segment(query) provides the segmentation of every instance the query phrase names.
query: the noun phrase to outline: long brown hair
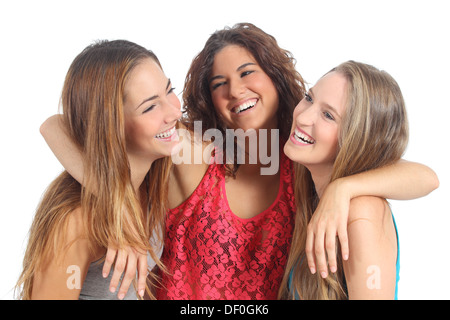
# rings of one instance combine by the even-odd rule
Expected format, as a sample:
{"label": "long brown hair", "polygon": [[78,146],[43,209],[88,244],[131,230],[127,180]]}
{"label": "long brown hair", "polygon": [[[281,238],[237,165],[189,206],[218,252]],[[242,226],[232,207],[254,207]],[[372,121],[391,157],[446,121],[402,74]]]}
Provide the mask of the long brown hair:
{"label": "long brown hair", "polygon": [[[348,87],[347,103],[340,128],[338,140],[339,148],[334,165],[330,182],[336,179],[393,163],[401,158],[406,148],[408,141],[408,123],[405,105],[401,91],[396,81],[388,73],[379,70],[369,65],[352,61],[348,61],[331,70],[340,73],[347,79]],[[326,279],[322,279],[319,274],[312,275],[308,269],[305,253],[306,228],[316,208],[319,201],[310,172],[303,165],[295,164],[295,194],[298,208],[290,253],[284,278],[279,293],[279,298],[322,299],[346,299],[347,295],[341,257],[338,253],[338,270],[335,275],[329,275]]]}
{"label": "long brown hair", "polygon": [[[215,56],[220,50],[229,45],[236,45],[246,49],[250,52],[264,71],[271,79],[278,93],[279,99],[279,106],[277,114],[278,126],[281,138],[285,140],[288,136],[292,121],[292,113],[298,102],[303,98],[305,91],[305,85],[302,77],[295,69],[295,60],[290,52],[279,47],[275,38],[252,24],[248,23],[239,23],[230,28],[224,28],[213,33],[207,41],[203,49],[193,60],[186,78],[184,87],[183,100],[185,111],[184,123],[188,129],[193,130],[195,121],[202,121],[203,134],[207,129],[215,128],[220,130],[225,138],[226,125],[221,120],[213,106],[209,83]],[[233,175],[239,166],[234,165],[232,170],[226,170]],[[225,150],[226,141],[224,137],[223,144]]]}
{"label": "long brown hair", "polygon": [[91,248],[98,247],[106,248],[111,242],[121,247],[127,245],[149,252],[158,265],[163,268],[154,248],[148,241],[153,234],[161,235],[167,206],[167,182],[170,165],[170,158],[163,158],[155,161],[140,188],[139,198],[131,183],[130,166],[127,158],[123,106],[125,85],[132,70],[144,59],[150,58],[159,64],[157,57],[149,50],[128,41],[117,40],[115,41],[101,41],[87,47],[75,58],[66,76],[61,99],[64,121],[69,135],[79,147],[84,157],[85,179],[82,186],[65,171],[50,184],[41,201],[30,229],[28,246],[24,258],[23,270],[16,288],[22,287],[18,298],[30,300],[35,272],[43,267],[49,257],[60,258],[63,254],[65,241],[64,237],[68,219],[72,211],[80,207],[83,215],[84,229]]}

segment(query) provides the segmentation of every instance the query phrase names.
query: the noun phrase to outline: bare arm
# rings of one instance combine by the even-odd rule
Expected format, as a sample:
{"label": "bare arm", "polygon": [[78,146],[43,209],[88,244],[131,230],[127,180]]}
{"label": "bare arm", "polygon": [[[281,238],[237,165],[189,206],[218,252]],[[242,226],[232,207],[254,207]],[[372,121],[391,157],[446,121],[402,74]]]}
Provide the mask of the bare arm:
{"label": "bare arm", "polygon": [[[140,254],[130,247],[119,249],[112,245],[108,249],[103,271],[107,276],[110,271],[111,267],[115,262],[115,267],[111,283],[111,291],[114,292],[119,285],[120,276],[125,272],[124,277],[117,292],[120,299],[125,296],[132,281],[135,277],[136,269],[138,269],[138,292],[142,297],[145,286],[145,282],[147,274],[147,257],[146,253]],[[70,138],[62,121],[62,116],[58,114],[47,119],[40,127],[40,131],[49,146],[57,158],[72,177],[82,184],[84,180],[83,154],[72,139]],[[65,271],[56,269],[51,271],[56,275],[66,276]],[[75,290],[68,293],[74,294]]]}
{"label": "bare arm", "polygon": [[61,257],[49,256],[46,261],[34,275],[32,295],[31,298],[40,300],[55,299],[73,300],[78,299],[89,266],[91,262],[98,258],[91,255],[87,239],[79,237],[82,233],[82,226],[80,210],[78,209],[73,212],[69,218],[66,237],[66,246],[67,250],[63,250]]}
{"label": "bare arm", "polygon": [[439,181],[435,172],[423,164],[401,160],[394,164],[379,168],[362,173],[340,179],[344,184],[343,189],[348,191],[350,199],[364,195],[370,195],[397,200],[409,200],[419,198],[425,196],[434,190],[439,187]]}
{"label": "bare arm", "polygon": [[397,239],[392,217],[389,207],[385,201],[380,198],[372,197],[360,197],[351,201],[348,228],[349,244],[352,254],[350,258],[344,262],[344,270],[349,297],[352,300],[356,299],[360,300],[377,299],[394,299],[395,295],[396,282]]}
{"label": "bare arm", "polygon": [[369,195],[398,200],[406,200],[418,198],[428,194],[439,186],[439,181],[433,170],[422,164],[401,160],[394,164],[362,173],[338,179],[329,184],[321,197],[320,202],[308,226],[306,248],[309,266],[313,274],[318,270],[325,278],[328,273],[326,253],[328,257],[329,268],[333,273],[336,268],[335,240],[338,235],[341,246],[342,255],[344,260],[349,256],[347,226],[350,200],[359,196]]}
{"label": "bare arm", "polygon": [[62,115],[57,114],[50,117],[40,126],[40,131],[50,148],[60,162],[73,178],[77,180],[81,184],[83,184],[84,169],[83,166],[83,157],[82,152],[75,143],[69,136],[65,127],[62,121]]}

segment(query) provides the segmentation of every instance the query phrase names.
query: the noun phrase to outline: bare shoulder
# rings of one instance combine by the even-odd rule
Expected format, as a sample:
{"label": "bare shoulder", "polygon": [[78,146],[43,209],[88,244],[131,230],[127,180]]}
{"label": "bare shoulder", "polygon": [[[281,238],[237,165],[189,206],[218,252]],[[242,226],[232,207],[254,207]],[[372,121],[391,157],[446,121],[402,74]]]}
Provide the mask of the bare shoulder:
{"label": "bare shoulder", "polygon": [[67,218],[66,230],[65,231],[66,236],[65,241],[66,252],[69,254],[73,254],[77,256],[83,260],[87,260],[91,262],[98,259],[104,254],[104,249],[97,246],[91,246],[89,242],[88,232],[89,232],[86,228],[85,218],[81,208],[77,208],[71,212]]}
{"label": "bare shoulder", "polygon": [[169,181],[169,205],[171,209],[179,205],[187,199],[195,190],[200,183],[208,169],[211,151],[211,143],[208,141],[204,141],[199,137],[195,137],[194,134],[186,129],[181,128],[180,132],[181,144],[181,150],[176,154],[172,158],[174,165],[172,169]]}
{"label": "bare shoulder", "polygon": [[[350,299],[394,299],[396,279],[397,239],[392,217],[388,203],[384,199],[370,196],[365,196],[352,199],[350,206],[348,228],[349,249],[350,251],[349,259],[343,263],[347,284],[348,291]],[[377,270],[375,275],[376,279],[375,286],[371,281],[375,278],[371,277],[374,268]]]}
{"label": "bare shoulder", "polygon": [[67,235],[72,239],[85,236],[85,231],[83,219],[82,208],[78,207],[69,214],[67,218]]}
{"label": "bare shoulder", "polygon": [[372,196],[363,196],[352,199],[350,203],[348,223],[350,225],[357,221],[369,221],[377,225],[381,223],[384,219],[386,214],[389,210],[386,200],[378,197]]}
{"label": "bare shoulder", "polygon": [[348,231],[349,242],[350,250],[359,251],[361,256],[370,251],[373,255],[376,250],[381,252],[396,252],[397,243],[396,232],[390,208],[386,200],[381,198],[369,196],[355,198],[351,201],[349,214]]}
{"label": "bare shoulder", "polygon": [[[98,258],[99,251],[91,250],[84,225],[82,210],[79,208],[70,212],[66,218],[64,229],[59,231],[56,235],[52,233],[53,238],[49,238],[50,242],[47,246],[52,246],[52,242],[61,241],[58,253],[50,249],[41,264],[36,271],[33,280],[32,299],[77,299],[79,295],[84,278],[91,262]],[[76,279],[75,284],[71,282],[73,272]]]}

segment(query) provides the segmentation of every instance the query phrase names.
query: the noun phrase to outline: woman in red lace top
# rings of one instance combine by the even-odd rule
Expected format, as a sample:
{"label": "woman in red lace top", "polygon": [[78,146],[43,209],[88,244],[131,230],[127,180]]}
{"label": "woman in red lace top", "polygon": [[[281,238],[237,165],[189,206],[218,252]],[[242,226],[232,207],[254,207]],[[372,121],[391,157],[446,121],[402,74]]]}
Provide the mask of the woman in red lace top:
{"label": "woman in red lace top", "polygon": [[[256,27],[243,24],[232,29],[216,32],[208,41],[203,50],[195,59],[188,74],[184,95],[187,116],[185,124],[190,131],[194,131],[194,121],[201,121],[203,132],[214,127],[225,138],[228,130],[242,129],[246,132],[250,129],[255,129],[256,142],[261,139],[259,129],[269,129],[268,150],[276,154],[273,174],[261,175],[261,167],[267,167],[256,154],[256,163],[250,165],[249,156],[238,167],[233,160],[226,163],[234,149],[225,147],[226,140],[216,146],[215,161],[210,164],[180,164],[175,172],[172,189],[180,189],[185,196],[178,200],[173,192],[169,197],[171,207],[166,222],[166,238],[161,259],[170,273],[162,273],[162,286],[157,291],[157,298],[165,299],[275,299],[284,271],[293,228],[293,213],[295,209],[292,184],[292,164],[279,149],[280,141],[287,138],[284,126],[278,135],[278,124],[291,120],[292,108],[304,93],[303,79],[295,70],[293,61],[289,53],[279,48],[275,40]],[[181,172],[189,170],[191,174],[189,178],[190,185],[183,191],[179,186],[186,186],[186,176]],[[243,146],[246,155],[250,153],[250,142]]]}

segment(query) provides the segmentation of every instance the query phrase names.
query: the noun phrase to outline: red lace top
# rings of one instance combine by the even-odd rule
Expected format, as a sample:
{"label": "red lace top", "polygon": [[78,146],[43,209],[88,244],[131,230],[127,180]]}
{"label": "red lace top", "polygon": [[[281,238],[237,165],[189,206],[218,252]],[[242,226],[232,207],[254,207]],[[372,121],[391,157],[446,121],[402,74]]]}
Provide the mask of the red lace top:
{"label": "red lace top", "polygon": [[247,219],[239,218],[230,210],[225,193],[225,173],[222,165],[211,164],[199,185],[192,195],[178,207],[169,211],[166,223],[166,237],[161,259],[170,274],[161,273],[161,286],[156,292],[157,299],[188,299],[195,300],[218,299],[276,299],[286,265],[294,223],[295,208],[292,179],[292,162],[280,151],[281,157],[280,187],[276,200],[270,207],[253,218]]}

